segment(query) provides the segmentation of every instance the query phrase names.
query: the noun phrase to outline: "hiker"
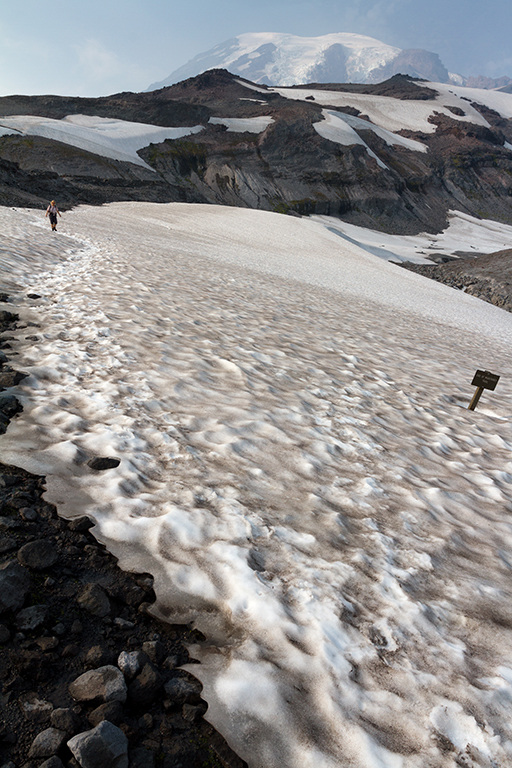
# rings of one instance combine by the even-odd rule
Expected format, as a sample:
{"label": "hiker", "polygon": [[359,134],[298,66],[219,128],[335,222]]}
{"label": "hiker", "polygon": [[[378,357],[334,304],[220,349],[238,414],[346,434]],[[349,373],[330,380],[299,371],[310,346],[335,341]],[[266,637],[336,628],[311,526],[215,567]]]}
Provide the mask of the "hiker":
{"label": "hiker", "polygon": [[57,223],[57,215],[62,216],[56,205],[55,200],[52,200],[46,211],[45,217],[49,216],[52,231],[56,231]]}

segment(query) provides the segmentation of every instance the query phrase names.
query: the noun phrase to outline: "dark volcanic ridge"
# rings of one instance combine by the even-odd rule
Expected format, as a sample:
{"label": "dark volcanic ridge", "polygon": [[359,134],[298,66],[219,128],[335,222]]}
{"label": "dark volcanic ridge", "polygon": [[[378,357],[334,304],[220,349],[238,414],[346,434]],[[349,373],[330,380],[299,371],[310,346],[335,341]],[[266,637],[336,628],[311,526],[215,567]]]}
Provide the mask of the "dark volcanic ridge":
{"label": "dark volcanic ridge", "polygon": [[[362,144],[341,145],[319,135],[313,125],[323,120],[321,107],[313,97],[307,102],[285,98],[265,87],[256,86],[223,70],[212,70],[172,86],[148,93],[123,93],[93,100],[50,96],[0,98],[0,115],[37,115],[56,119],[72,114],[106,117],[169,127],[205,126],[198,134],[152,144],[137,152],[151,168],[111,159],[46,138],[24,135],[0,136],[0,204],[45,208],[49,199],[56,197],[62,209],[82,203],[95,204],[126,200],[205,203],[255,208],[283,213],[332,215],[358,225],[399,234],[441,231],[447,224],[447,210],[454,209],[474,215],[512,223],[512,153],[504,143],[512,141],[512,121],[485,107],[477,106],[492,127],[488,128],[455,119],[459,113],[455,107],[453,118],[435,112],[430,121],[437,126],[435,133],[400,132],[428,146],[426,153],[387,143],[371,129],[358,128],[359,135],[386,167],[379,165]],[[386,82],[373,85],[329,84],[332,89],[404,100],[431,100],[436,93],[408,76],[396,75]],[[273,120],[261,133],[229,131],[225,125],[209,123],[210,118],[249,118],[264,116]],[[356,108],[333,108],[367,119]]]}

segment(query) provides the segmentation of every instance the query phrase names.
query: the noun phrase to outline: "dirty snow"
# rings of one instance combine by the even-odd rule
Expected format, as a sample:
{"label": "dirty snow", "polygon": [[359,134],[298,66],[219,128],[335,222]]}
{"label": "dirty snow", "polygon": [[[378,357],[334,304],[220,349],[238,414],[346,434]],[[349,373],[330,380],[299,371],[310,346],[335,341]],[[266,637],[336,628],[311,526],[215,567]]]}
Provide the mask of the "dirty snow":
{"label": "dirty snow", "polygon": [[[0,208],[2,276],[22,320],[15,337],[16,366],[31,374],[16,389],[25,407],[1,440],[2,458],[47,475],[48,495],[65,517],[89,513],[96,521],[95,531],[127,568],[154,573],[160,613],[195,624],[209,640],[191,651],[202,662],[190,668],[203,681],[208,717],[252,768],[440,768],[511,765],[512,629],[511,597],[512,539],[511,314],[392,265],[331,231],[327,222],[243,209],[171,204],[118,203],[99,208],[80,207],[63,215],[59,234],[50,233],[42,212]],[[502,375],[495,393],[485,392],[475,413],[467,410],[476,367]],[[120,457],[120,467],[96,474],[84,462],[94,454]],[[477,225],[462,218],[454,222],[461,232]]]}

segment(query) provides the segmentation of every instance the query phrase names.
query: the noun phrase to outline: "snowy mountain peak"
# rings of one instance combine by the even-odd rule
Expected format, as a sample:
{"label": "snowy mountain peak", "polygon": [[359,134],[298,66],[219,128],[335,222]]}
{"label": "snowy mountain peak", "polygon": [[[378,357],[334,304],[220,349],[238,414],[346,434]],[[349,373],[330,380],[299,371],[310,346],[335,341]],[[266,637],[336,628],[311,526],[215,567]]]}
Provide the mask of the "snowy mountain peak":
{"label": "snowy mountain peak", "polygon": [[334,33],[316,37],[300,37],[289,33],[245,33],[216,46],[207,52],[198,55],[163,81],[151,85],[147,90],[154,90],[197,75],[211,68],[225,68],[252,81],[269,85],[290,85],[309,82],[368,82],[374,72],[379,71],[391,62],[400,54],[401,50],[370,37],[353,33]]}
{"label": "snowy mountain peak", "polygon": [[146,91],[152,91],[198,75],[210,69],[226,69],[251,81],[267,85],[286,86],[310,83],[380,83],[397,74],[404,74],[436,82],[490,89],[508,87],[512,82],[510,78],[466,78],[459,74],[449,73],[437,54],[423,49],[401,49],[367,36],[354,33],[333,33],[316,37],[300,37],[292,34],[267,32],[269,33],[246,33],[230,39],[203,53],[199,54],[162,81],[153,83]]}

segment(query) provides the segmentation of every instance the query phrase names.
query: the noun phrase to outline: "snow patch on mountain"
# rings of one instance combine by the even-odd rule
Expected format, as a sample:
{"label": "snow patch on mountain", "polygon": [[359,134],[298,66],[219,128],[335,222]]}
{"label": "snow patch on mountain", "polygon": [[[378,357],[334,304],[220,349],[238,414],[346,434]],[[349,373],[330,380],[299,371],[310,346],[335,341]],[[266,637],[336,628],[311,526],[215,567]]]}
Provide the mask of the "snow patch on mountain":
{"label": "snow patch on mountain", "polygon": [[[472,102],[477,102],[496,110],[504,117],[512,117],[512,94],[493,92],[481,89],[468,89],[440,83],[425,83],[425,85],[438,91],[439,95],[435,100],[401,100],[386,96],[338,91],[320,90],[309,88],[273,88],[272,90],[287,98],[299,100],[313,99],[322,105],[333,107],[354,107],[369,118],[374,124],[393,133],[404,129],[427,133],[435,133],[436,125],[428,120],[436,113],[441,113],[455,120],[469,122],[486,127],[490,127],[488,122],[476,108],[472,106]],[[454,107],[460,109],[464,114],[460,115],[453,112]]]}
{"label": "snow patch on mountain", "polygon": [[[355,131],[371,130],[391,146],[398,145],[413,151],[427,152],[427,146],[418,141],[401,136],[379,127],[368,121],[352,115],[332,110],[321,110],[327,125],[322,122],[316,123],[313,126],[318,133],[324,137],[341,144],[348,145],[359,143],[366,144]],[[349,137],[355,134],[357,141],[349,141]],[[376,158],[380,166],[386,167],[380,160]],[[375,157],[374,153],[367,147],[370,154]],[[339,139],[334,137],[340,134]]]}
{"label": "snow patch on mountain", "polygon": [[0,117],[0,135],[15,134],[38,136],[61,142],[101,156],[142,166],[152,171],[155,171],[137,155],[136,151],[153,143],[159,143],[167,139],[176,139],[199,132],[205,128],[201,125],[186,127],[162,127],[108,118],[82,115],[70,115],[63,119],[59,120],[36,116],[24,116]]}

